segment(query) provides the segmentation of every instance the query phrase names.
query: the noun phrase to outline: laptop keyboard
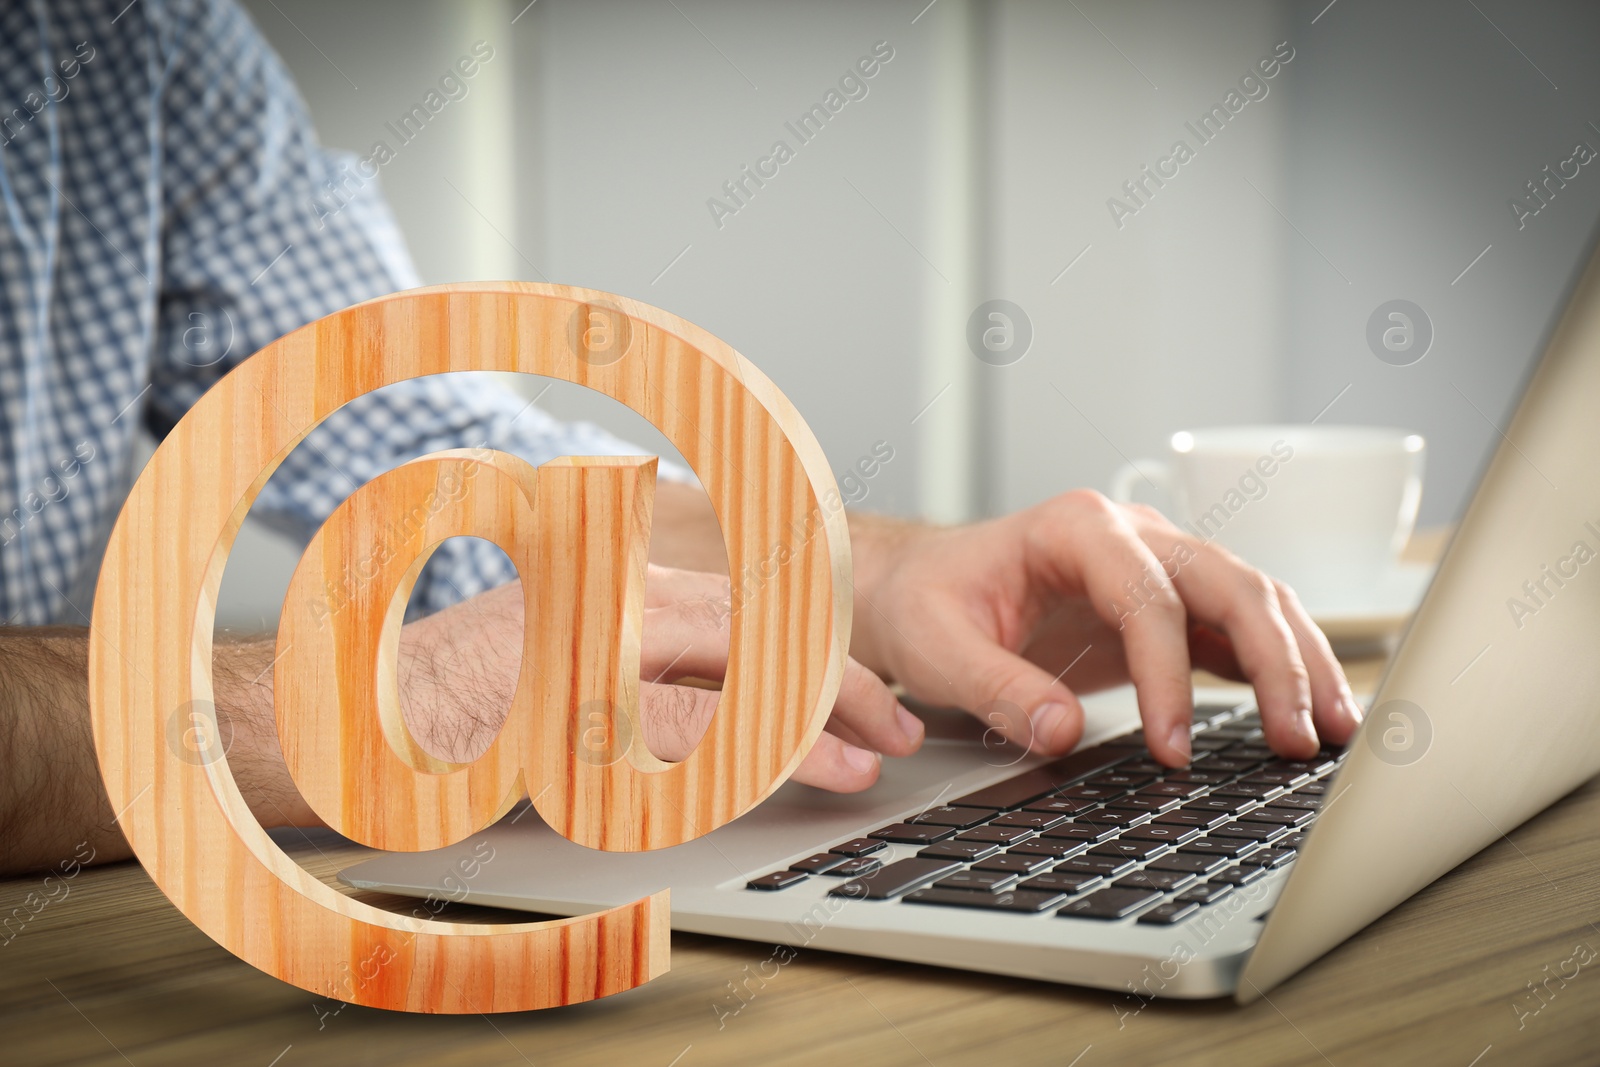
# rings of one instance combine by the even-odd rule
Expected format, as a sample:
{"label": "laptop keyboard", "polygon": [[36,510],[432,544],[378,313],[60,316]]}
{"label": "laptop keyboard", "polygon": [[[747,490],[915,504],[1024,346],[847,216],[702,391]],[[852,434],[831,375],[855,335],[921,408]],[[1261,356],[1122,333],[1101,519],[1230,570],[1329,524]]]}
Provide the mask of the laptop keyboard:
{"label": "laptop keyboard", "polygon": [[[1280,759],[1265,744],[1257,712],[1251,706],[1197,706],[1190,767],[1172,770],[1150,759],[1140,730],[1038,767],[747,882],[748,889],[773,893],[818,877],[831,881],[830,895],[930,906],[1055,915],[1063,918],[1104,921],[1131,918],[1152,926],[1176,924],[1275,869],[1292,864],[1324,799],[1327,780],[1342,760],[1342,752],[1326,748],[1305,762]],[[914,856],[883,863],[887,843],[921,846]]]}

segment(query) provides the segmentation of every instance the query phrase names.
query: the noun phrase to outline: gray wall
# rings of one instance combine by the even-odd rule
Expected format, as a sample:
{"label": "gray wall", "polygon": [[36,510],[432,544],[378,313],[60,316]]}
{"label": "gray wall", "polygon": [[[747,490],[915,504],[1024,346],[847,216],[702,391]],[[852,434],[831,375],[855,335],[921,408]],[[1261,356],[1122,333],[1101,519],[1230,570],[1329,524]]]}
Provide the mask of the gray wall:
{"label": "gray wall", "polygon": [[[1288,245],[1291,286],[1286,407],[1298,416],[1316,410],[1349,385],[1326,419],[1409,426],[1428,436],[1430,448],[1422,521],[1439,523],[1457,514],[1511,407],[1600,215],[1600,158],[1588,165],[1521,229],[1508,203],[1547,166],[1566,159],[1578,140],[1600,150],[1600,66],[1593,57],[1600,40],[1600,8],[1593,4],[1411,2],[1404,5],[1343,1],[1310,27],[1311,8],[1302,8],[1292,24],[1305,64],[1295,98],[1295,120],[1283,147],[1290,164],[1290,213],[1307,236]],[[1435,329],[1432,350],[1418,363],[1396,368],[1374,358],[1365,339],[1366,320],[1381,303],[1406,298],[1425,310]],[[1311,247],[1311,242],[1350,279],[1347,285]]]}
{"label": "gray wall", "polygon": [[[992,395],[987,431],[997,443],[989,503],[1000,510],[1024,506],[1076,485],[1104,486],[1125,460],[1155,454],[1172,432],[1195,424],[1276,420],[1282,417],[1286,330],[1283,225],[1269,204],[1286,199],[1284,143],[1302,57],[1294,58],[1205,146],[1187,129],[1287,36],[1274,4],[1078,5],[1011,3],[996,7],[991,214],[993,295],[1011,299],[1029,312],[1035,327],[1034,351],[1013,366],[986,369]],[[1196,152],[1161,188],[1148,181],[1144,206],[1114,222],[1108,199],[1136,207],[1121,187],[1167,155],[1181,138]]]}
{"label": "gray wall", "polygon": [[[1456,515],[1600,207],[1600,165],[1589,166],[1520,232],[1506,202],[1580,138],[1600,148],[1600,70],[1590,58],[1600,27],[1593,5],[1310,3],[1026,3],[737,4],[714,2],[369,3],[246,0],[295,73],[327,143],[360,150],[479,38],[496,50],[469,92],[384,170],[383,180],[426,282],[505,277],[589,285],[657,303],[716,332],[759,364],[796,401],[839,470],[885,438],[897,457],[872,484],[865,507],[952,520],[1022,506],[1074,485],[1104,486],[1124,458],[1152,454],[1179,427],[1238,421],[1309,421],[1338,396],[1321,421],[1406,425],[1430,437],[1425,523]],[[1162,155],[1254,65],[1286,40],[1295,56],[1194,158],[1118,227],[1106,202]],[[270,624],[293,553],[251,532],[252,574],[228,574],[220,617],[233,624]],[[1427,358],[1404,368],[1379,362],[1365,342],[1368,316],[1393,297],[1419,303],[1437,334]],[[984,365],[967,349],[966,322],[978,302],[998,298],[1020,305],[1033,328],[1031,349],[1010,366]],[[802,145],[785,129],[881,39],[895,56],[812,142]],[[782,137],[796,157],[719,227],[705,202]],[[540,401],[560,415],[593,419],[659,448],[659,436],[612,402],[563,383]]]}

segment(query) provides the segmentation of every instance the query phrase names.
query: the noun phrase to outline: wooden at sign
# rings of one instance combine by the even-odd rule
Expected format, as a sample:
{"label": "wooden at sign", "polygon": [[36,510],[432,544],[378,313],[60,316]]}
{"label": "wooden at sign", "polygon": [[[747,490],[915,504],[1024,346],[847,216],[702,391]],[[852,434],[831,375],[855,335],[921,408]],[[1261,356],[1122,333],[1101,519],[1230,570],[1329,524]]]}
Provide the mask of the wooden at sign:
{"label": "wooden at sign", "polygon": [[[347,401],[394,382],[450,370],[523,371],[579,383],[620,400],[658,427],[697,472],[715,507],[735,576],[760,568],[762,582],[746,584],[732,614],[728,671],[717,711],[699,746],[679,764],[659,762],[637,743],[608,759],[582,758],[581,736],[599,707],[625,737],[638,737],[640,634],[655,460],[576,456],[537,467],[489,448],[423,455],[363,485],[330,517],[301,558],[284,605],[273,678],[279,734],[292,776],[317,813],[341,833],[384,850],[429,850],[466,839],[530,794],[541,817],[575,842],[609,851],[661,848],[699,837],[751,809],[791,774],[822,730],[840,682],[850,635],[850,560],[843,513],[822,503],[835,486],[817,442],[779,390],[730,347],[679,317],[615,296],[561,286],[503,283],[442,286],[394,295],[335,313],[268,345],[207,392],[164,441],[137,482],[109,540],[91,629],[90,682],[95,738],[107,790],[128,840],[157,885],[204,932],[254,966],[320,995],[382,1008],[436,1012],[513,1011],[573,1003],[632,988],[665,971],[668,958],[668,891],[596,914],[542,922],[474,926],[396,915],[345,896],[299,869],[253,820],[222,753],[206,761],[169,742],[171,719],[210,707],[214,602],[237,530],[261,486],[306,432]],[[526,613],[522,668],[504,728],[477,760],[457,766],[420,747],[401,718],[396,666],[402,610],[423,563],[445,537],[475,534],[502,546],[519,569]]]}

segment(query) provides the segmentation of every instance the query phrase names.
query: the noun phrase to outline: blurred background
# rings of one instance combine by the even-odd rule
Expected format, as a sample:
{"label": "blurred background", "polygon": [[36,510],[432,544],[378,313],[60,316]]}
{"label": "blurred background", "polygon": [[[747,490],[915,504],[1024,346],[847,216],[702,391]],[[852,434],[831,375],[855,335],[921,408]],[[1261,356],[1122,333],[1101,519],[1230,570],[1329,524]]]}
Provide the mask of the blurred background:
{"label": "blurred background", "polygon": [[[1501,0],[1069,3],[937,1],[790,4],[709,2],[245,0],[295,75],[326,143],[366,156],[461,57],[493,51],[467,86],[382,168],[381,180],[425,282],[495,279],[553,280],[629,295],[685,316],[733,344],[778,383],[808,420],[838,472],[886,441],[895,456],[871,482],[861,508],[954,521],[1016,509],[1077,485],[1104,488],[1126,459],[1159,454],[1174,430],[1242,421],[1394,425],[1426,435],[1430,454],[1420,522],[1432,526],[1456,518],[1571,279],[1600,210],[1600,165],[1529,190],[1572,159],[1578,143],[1600,149],[1600,7]],[[219,623],[270,627],[298,551],[250,527],[239,541],[253,567],[228,569]],[[670,455],[646,423],[606,398],[558,383],[539,402],[558,416],[588,419]],[[1368,344],[1368,320],[1391,300],[1411,301],[1431,336],[1423,357],[1399,367]],[[967,335],[975,310],[1003,299],[1017,333],[1003,358],[978,359]],[[1181,139],[1193,158],[1163,164]],[[763,165],[783,140],[792,158]],[[532,396],[545,382],[507,382]]]}

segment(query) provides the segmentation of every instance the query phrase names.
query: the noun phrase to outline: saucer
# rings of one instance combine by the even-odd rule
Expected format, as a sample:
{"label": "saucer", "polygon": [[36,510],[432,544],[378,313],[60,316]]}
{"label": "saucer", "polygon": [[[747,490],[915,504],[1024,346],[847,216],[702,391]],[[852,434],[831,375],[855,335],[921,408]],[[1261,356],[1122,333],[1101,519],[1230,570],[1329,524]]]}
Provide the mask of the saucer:
{"label": "saucer", "polygon": [[1340,603],[1305,601],[1306,610],[1328,638],[1336,653],[1342,656],[1366,655],[1386,652],[1392,639],[1402,630],[1419,604],[1436,568],[1434,564],[1400,563],[1382,578],[1376,587],[1360,600]]}

